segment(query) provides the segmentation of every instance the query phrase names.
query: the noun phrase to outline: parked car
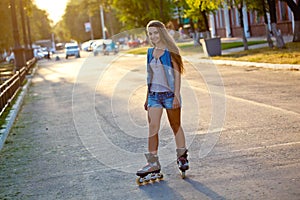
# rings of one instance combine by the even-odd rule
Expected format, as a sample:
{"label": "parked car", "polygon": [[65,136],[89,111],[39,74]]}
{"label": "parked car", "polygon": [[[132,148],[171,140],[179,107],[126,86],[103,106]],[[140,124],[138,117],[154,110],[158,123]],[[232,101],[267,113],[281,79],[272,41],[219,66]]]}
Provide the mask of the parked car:
{"label": "parked car", "polygon": [[95,48],[94,46],[93,52],[96,57],[99,53],[103,53],[105,55],[109,55],[111,53],[117,54],[119,50],[118,47],[118,45],[116,43],[109,39],[110,40],[103,40],[103,43],[102,44],[98,44]]}
{"label": "parked car", "polygon": [[64,49],[64,47],[63,43],[58,43],[54,46],[57,48],[55,49],[59,51]]}
{"label": "parked car", "polygon": [[131,48],[135,48],[140,46],[141,44],[140,40],[136,39],[134,40],[132,40],[128,41],[127,45]]}
{"label": "parked car", "polygon": [[43,52],[41,48],[34,48],[33,53],[34,51],[34,57],[39,60],[44,58],[45,57]]}
{"label": "parked car", "polygon": [[92,45],[94,42],[95,41],[92,40],[82,43],[81,48],[82,50],[87,51],[92,51],[93,50]]}
{"label": "parked car", "polygon": [[9,63],[15,63],[15,57],[13,52],[12,51],[10,55],[6,57],[6,61]]}
{"label": "parked car", "polygon": [[7,54],[5,50],[4,52],[0,54],[0,63],[3,62],[7,61],[6,60]]}
{"label": "parked car", "polygon": [[46,47],[42,47],[41,50],[44,56],[44,58],[48,58],[48,54],[51,52],[47,50],[49,49]]}
{"label": "parked car", "polygon": [[80,58],[80,49],[77,43],[67,43],[65,46],[66,59],[68,59],[69,56],[75,56],[76,58]]}

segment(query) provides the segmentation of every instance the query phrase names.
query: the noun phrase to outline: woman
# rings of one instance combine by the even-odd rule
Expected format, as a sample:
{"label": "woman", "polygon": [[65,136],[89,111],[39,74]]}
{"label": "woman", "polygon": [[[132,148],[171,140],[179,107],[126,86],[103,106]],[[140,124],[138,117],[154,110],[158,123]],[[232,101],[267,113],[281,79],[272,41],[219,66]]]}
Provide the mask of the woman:
{"label": "woman", "polygon": [[161,167],[158,158],[158,149],[159,139],[158,134],[160,127],[160,123],[164,107],[166,109],[169,122],[175,137],[177,156],[177,161],[179,168],[182,172],[184,178],[185,172],[189,167],[187,156],[187,151],[185,141],[185,136],[181,124],[181,100],[180,95],[181,75],[184,69],[182,59],[179,53],[179,49],[176,45],[174,40],[167,30],[164,24],[156,20],[148,22],[147,29],[148,36],[153,47],[148,49],[147,58],[147,81],[148,87],[146,99],[144,106],[146,111],[148,111],[149,134],[148,141],[148,149],[149,153],[145,154],[148,164],[141,169],[137,171],[137,175],[143,178],[149,175],[153,179],[160,178],[160,171]]}

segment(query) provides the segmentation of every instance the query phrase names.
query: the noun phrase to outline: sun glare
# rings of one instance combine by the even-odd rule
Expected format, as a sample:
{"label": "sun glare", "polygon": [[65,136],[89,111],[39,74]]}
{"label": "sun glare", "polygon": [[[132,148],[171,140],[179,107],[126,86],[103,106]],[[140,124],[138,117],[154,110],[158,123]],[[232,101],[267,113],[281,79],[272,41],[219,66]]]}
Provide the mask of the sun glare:
{"label": "sun glare", "polygon": [[66,5],[68,0],[35,0],[37,6],[41,9],[46,10],[49,15],[49,17],[53,22],[54,24],[58,22],[61,18],[64,13]]}

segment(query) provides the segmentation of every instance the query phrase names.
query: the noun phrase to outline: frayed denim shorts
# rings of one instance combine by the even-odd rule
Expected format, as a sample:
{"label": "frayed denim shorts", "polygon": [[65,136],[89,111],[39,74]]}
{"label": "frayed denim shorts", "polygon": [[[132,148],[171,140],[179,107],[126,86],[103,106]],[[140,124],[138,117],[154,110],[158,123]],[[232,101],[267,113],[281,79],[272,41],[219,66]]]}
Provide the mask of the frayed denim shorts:
{"label": "frayed denim shorts", "polygon": [[160,108],[171,109],[173,108],[174,93],[172,92],[149,92],[148,97],[148,107]]}

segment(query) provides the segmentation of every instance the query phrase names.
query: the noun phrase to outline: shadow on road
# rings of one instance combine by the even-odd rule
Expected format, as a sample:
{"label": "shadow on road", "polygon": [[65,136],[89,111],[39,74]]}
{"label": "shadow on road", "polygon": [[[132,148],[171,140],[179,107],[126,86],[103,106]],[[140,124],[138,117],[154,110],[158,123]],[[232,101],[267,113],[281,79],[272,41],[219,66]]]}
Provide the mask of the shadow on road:
{"label": "shadow on road", "polygon": [[[142,191],[151,199],[193,199],[192,195],[193,196],[195,196],[195,194],[191,194],[191,198],[186,192],[184,197],[178,191],[176,191],[176,188],[169,186],[168,182],[166,181],[159,181],[161,182],[156,182],[141,186],[138,188]],[[225,198],[203,184],[197,181],[191,179],[187,177],[184,181],[190,185],[185,185],[185,187],[191,186],[195,189],[200,193],[203,195],[197,195],[197,198],[201,199],[201,197],[206,197],[213,200],[225,200]]]}
{"label": "shadow on road", "polygon": [[225,198],[209,188],[203,184],[197,181],[191,179],[187,177],[187,178],[184,180],[201,193],[210,198],[210,199],[217,200],[225,200]]}
{"label": "shadow on road", "polygon": [[151,199],[184,199],[184,197],[178,192],[177,192],[167,184],[169,183],[165,181],[159,181],[161,182],[156,182],[142,186],[138,187]]}

